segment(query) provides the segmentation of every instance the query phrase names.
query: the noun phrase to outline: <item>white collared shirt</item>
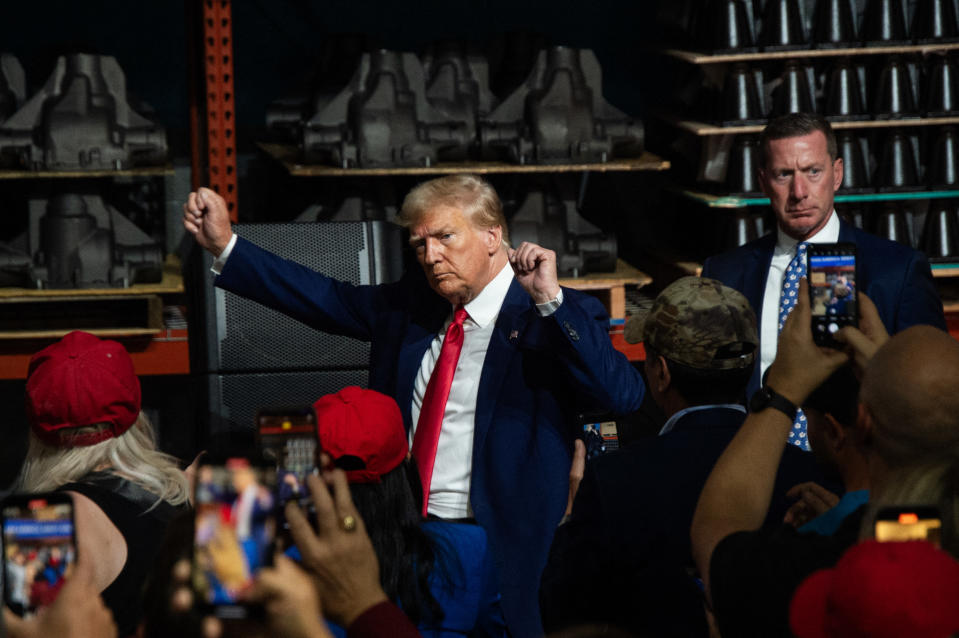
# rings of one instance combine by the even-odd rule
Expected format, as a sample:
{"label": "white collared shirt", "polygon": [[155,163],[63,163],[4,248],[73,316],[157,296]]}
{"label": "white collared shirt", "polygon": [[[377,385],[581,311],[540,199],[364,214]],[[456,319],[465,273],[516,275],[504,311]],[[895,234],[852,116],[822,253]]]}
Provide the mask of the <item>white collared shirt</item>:
{"label": "white collared shirt", "polygon": [[[797,240],[787,235],[777,225],[777,243],[774,250],[766,282],[760,325],[761,359],[760,375],[764,374],[776,355],[779,332],[778,328],[780,296],[786,269],[796,253]],[[817,233],[805,241],[812,243],[833,243],[838,241],[840,224],[835,208],[825,226]]]}
{"label": "white collared shirt", "polygon": [[[432,475],[428,512],[442,518],[463,518],[472,516],[469,499],[476,407],[479,383],[489,344],[498,315],[514,276],[512,267],[507,262],[501,271],[483,289],[477,296],[464,306],[469,316],[464,323],[464,341],[446,405]],[[450,314],[425,354],[415,378],[411,410],[412,426],[409,435],[410,445],[416,429],[424,394],[444,340],[446,331],[452,320],[452,305]]]}

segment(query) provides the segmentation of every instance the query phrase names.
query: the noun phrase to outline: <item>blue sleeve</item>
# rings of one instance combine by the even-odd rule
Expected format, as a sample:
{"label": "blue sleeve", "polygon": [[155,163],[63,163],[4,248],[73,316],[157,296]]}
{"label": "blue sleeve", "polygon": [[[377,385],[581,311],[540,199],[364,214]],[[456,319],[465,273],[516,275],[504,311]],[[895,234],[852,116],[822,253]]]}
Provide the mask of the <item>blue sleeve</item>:
{"label": "blue sleeve", "polygon": [[555,313],[541,319],[554,322],[558,330],[551,331],[559,340],[555,352],[566,364],[575,385],[589,396],[601,407],[616,414],[626,414],[640,409],[645,392],[645,385],[639,370],[620,352],[613,347],[609,335],[609,317],[603,305],[595,298],[577,291],[564,288],[564,300]]}
{"label": "blue sleeve", "polygon": [[257,302],[283,313],[315,329],[368,341],[372,338],[373,322],[385,302],[382,286],[357,286],[331,278],[298,263],[284,259],[239,237],[235,246],[221,273],[214,281],[216,286]]}

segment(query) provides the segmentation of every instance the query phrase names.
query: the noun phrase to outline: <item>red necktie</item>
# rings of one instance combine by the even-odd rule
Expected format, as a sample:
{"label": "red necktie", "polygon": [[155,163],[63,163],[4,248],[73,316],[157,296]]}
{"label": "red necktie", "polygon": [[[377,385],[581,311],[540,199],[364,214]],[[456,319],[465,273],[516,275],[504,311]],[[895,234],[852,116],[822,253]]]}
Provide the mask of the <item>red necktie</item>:
{"label": "red necktie", "polygon": [[425,392],[412,445],[411,453],[416,460],[423,488],[423,516],[426,516],[434,463],[446,405],[449,395],[452,381],[464,340],[463,324],[468,315],[463,306],[457,306],[452,323],[448,328],[439,354]]}

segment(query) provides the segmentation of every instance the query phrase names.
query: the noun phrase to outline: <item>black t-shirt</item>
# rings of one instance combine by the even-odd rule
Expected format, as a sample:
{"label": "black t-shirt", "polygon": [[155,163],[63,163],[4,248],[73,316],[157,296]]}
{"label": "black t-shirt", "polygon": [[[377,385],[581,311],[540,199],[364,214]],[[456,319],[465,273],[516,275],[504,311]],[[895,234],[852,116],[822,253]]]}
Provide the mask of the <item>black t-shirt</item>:
{"label": "black t-shirt", "polygon": [[784,525],[773,530],[733,533],[722,540],[715,548],[710,562],[710,589],[713,609],[721,635],[725,638],[790,636],[788,619],[789,605],[794,592],[804,579],[816,570],[834,566],[846,550],[857,542],[865,509],[864,505],[848,515],[833,536],[824,536],[813,533],[800,534],[790,526]]}

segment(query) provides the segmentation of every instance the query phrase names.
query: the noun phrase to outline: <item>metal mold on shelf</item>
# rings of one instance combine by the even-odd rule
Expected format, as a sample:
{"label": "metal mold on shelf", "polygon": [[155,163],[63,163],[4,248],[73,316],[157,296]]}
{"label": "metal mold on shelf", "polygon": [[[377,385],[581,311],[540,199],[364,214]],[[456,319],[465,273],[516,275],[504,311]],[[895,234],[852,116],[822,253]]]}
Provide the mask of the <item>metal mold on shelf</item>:
{"label": "metal mold on shelf", "polygon": [[757,136],[738,136],[730,153],[729,164],[727,168],[726,187],[728,194],[746,197],[759,197],[763,196],[758,179],[759,150]]}
{"label": "metal mold on shelf", "polygon": [[0,160],[7,164],[34,170],[115,170],[162,164],[166,161],[168,147],[164,128],[135,109],[146,110],[145,105],[133,105],[127,93],[124,73],[114,57],[89,54],[72,54],[58,58],[54,70],[43,87],[0,125]]}
{"label": "metal mold on shelf", "polygon": [[871,101],[874,105],[873,112],[875,119],[919,118],[919,113],[914,92],[913,73],[908,63],[904,60],[897,56],[889,56],[882,67],[878,75],[877,87]]}
{"label": "metal mold on shelf", "polygon": [[911,43],[907,28],[907,12],[904,0],[867,0],[863,13],[861,35],[862,41],[868,45],[875,46],[882,46],[905,45]]}
{"label": "metal mold on shelf", "polygon": [[711,50],[715,53],[748,52],[757,50],[749,13],[745,0],[712,0],[704,13],[708,18],[701,23],[701,36]]}
{"label": "metal mold on shelf", "polygon": [[830,121],[854,121],[870,119],[871,115],[865,105],[864,93],[860,76],[860,69],[847,58],[837,61],[830,71],[825,99],[824,114]]}
{"label": "metal mold on shelf", "polygon": [[878,205],[878,209],[873,213],[874,217],[872,232],[879,236],[915,248],[913,233],[913,213],[910,208],[898,202],[883,202]]}
{"label": "metal mold on shelf", "polygon": [[480,145],[483,158],[506,156],[510,161],[522,164],[554,164],[609,161],[615,158],[635,156],[641,152],[644,138],[643,124],[610,105],[603,97],[601,67],[592,50],[563,47],[552,47],[540,52],[533,68],[525,83],[504,99],[489,115],[480,121]]}
{"label": "metal mold on shelf", "polygon": [[26,98],[26,84],[24,70],[18,59],[13,55],[5,53],[0,53],[0,123],[22,106]]}
{"label": "metal mold on shelf", "polygon": [[951,0],[917,0],[912,26],[912,37],[918,44],[953,42],[959,41],[959,25],[957,19],[955,6]]}
{"label": "metal mold on shelf", "polygon": [[900,130],[894,129],[886,135],[883,145],[875,182],[880,192],[920,190],[923,186],[919,179],[919,166],[917,146],[917,140]]}
{"label": "metal mold on shelf", "polygon": [[759,88],[761,82],[756,79],[757,72],[745,64],[737,64],[726,74],[723,87],[722,108],[720,123],[725,126],[738,125],[760,124],[766,121],[762,105],[761,94]]}
{"label": "metal mold on shelf", "polygon": [[931,259],[959,256],[959,211],[956,207],[955,200],[936,199],[930,202],[923,229],[921,246],[924,253]]}
{"label": "metal mold on shelf", "polygon": [[578,277],[590,273],[615,271],[618,247],[616,237],[606,233],[582,217],[577,206],[577,194],[564,184],[556,180],[544,180],[531,185],[515,199],[515,212],[507,211],[511,244],[518,245],[524,241],[533,242],[555,251],[557,258],[557,270],[560,277]]}
{"label": "metal mold on shelf", "polygon": [[266,126],[278,138],[288,143],[300,143],[303,123],[327,104],[349,83],[363,53],[373,49],[370,37],[365,34],[341,33],[328,35],[323,39],[320,53],[316,62],[302,81],[302,85],[286,95],[271,102],[266,108]]}
{"label": "metal mold on shelf", "polygon": [[838,155],[843,159],[843,181],[838,192],[846,194],[874,192],[869,176],[867,142],[866,138],[858,136],[850,131],[846,130],[837,132]]}
{"label": "metal mold on shelf", "polygon": [[959,130],[954,125],[940,128],[931,141],[931,148],[930,159],[925,180],[928,186],[932,188],[950,189],[959,187]]}
{"label": "metal mold on shelf", "polygon": [[47,199],[32,199],[29,203],[29,229],[11,242],[0,244],[0,285],[34,288],[66,289],[75,288],[127,288],[134,284],[159,282],[162,277],[164,258],[162,247],[114,208],[106,203],[98,193],[88,192],[61,192]]}
{"label": "metal mold on shelf", "polygon": [[923,106],[925,114],[930,117],[940,117],[953,116],[959,114],[959,68],[954,59],[948,56],[939,56],[929,66],[925,77],[926,87]]}
{"label": "metal mold on shelf", "polygon": [[751,211],[747,209],[738,209],[725,224],[725,234],[724,245],[725,249],[734,249],[765,235],[768,231],[765,215],[761,212]]}
{"label": "metal mold on shelf", "polygon": [[846,48],[859,46],[854,9],[849,0],[817,0],[813,16],[813,27],[810,40],[815,48]]}
{"label": "metal mold on shelf", "polygon": [[784,67],[779,86],[773,91],[773,105],[770,117],[792,113],[807,112],[816,112],[815,91],[814,80],[811,67],[801,65],[795,61],[788,61]]}
{"label": "metal mold on shelf", "polygon": [[348,86],[344,88],[304,124],[302,142],[303,159],[309,163],[330,163],[344,167],[405,166],[428,166],[447,157],[464,158],[472,141],[469,123],[456,120],[429,104],[426,95],[426,76],[421,62],[414,54],[383,50],[361,55],[360,62]]}
{"label": "metal mold on shelf", "polygon": [[[454,41],[442,41],[434,44],[421,58],[426,76],[426,96],[429,104],[454,121],[466,123],[470,146],[476,145],[478,139],[477,124],[492,111],[496,101],[490,90],[488,62],[486,58],[477,54],[471,54],[462,43]],[[476,153],[464,153],[460,158],[447,153],[444,159],[464,159]]]}
{"label": "metal mold on shelf", "polygon": [[808,46],[799,4],[799,0],[766,0],[759,40],[759,43],[765,51],[775,51],[807,48]]}

